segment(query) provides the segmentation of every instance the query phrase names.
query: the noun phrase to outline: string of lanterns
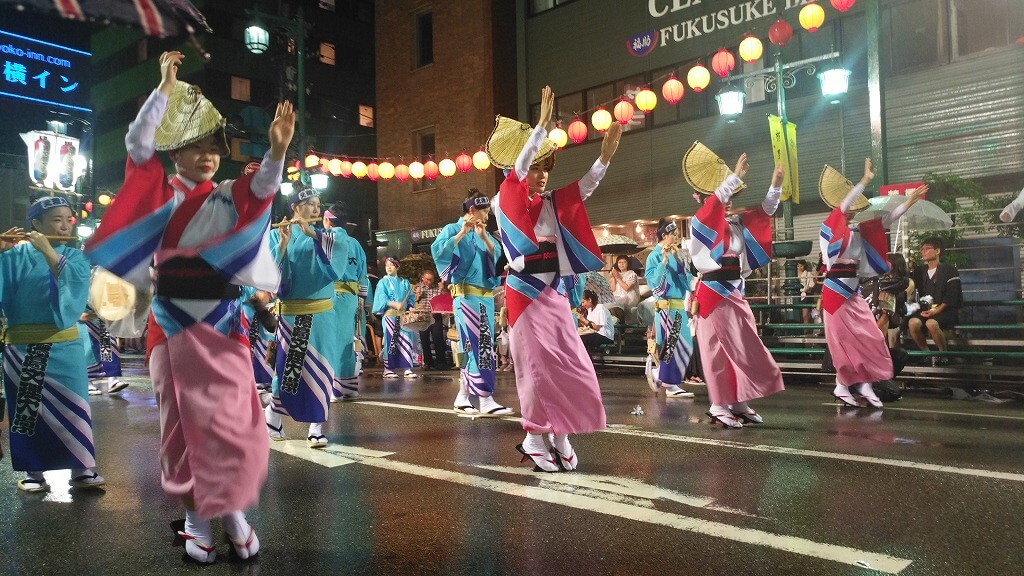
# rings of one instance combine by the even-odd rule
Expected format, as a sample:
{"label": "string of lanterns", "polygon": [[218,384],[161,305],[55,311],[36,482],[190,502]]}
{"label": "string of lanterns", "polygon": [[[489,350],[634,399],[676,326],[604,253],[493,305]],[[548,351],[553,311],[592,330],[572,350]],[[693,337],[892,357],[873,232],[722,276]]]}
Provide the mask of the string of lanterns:
{"label": "string of lanterns", "polygon": [[[436,163],[431,156],[425,161],[394,164],[387,159],[360,157],[353,161],[346,157],[325,157],[312,153],[304,157],[305,168],[319,168],[321,172],[344,177],[367,178],[372,181],[395,179],[402,182],[412,179],[435,180],[439,175],[448,178],[459,172],[468,172],[475,168],[483,172],[490,167],[490,161],[483,148],[471,155],[464,151],[453,160],[447,157]],[[599,134],[605,132],[614,121],[626,126],[633,118],[637,109],[646,115],[656,107],[659,97],[647,85],[636,92],[631,101],[625,94],[616,99],[576,113],[565,130],[559,121],[547,136],[558,149],[565,147],[570,140],[576,145],[587,141],[589,129],[583,119],[590,113],[590,123]],[[674,71],[652,80],[653,85],[664,78],[660,96],[669,104],[675,105],[684,97],[685,87]],[[711,72],[703,64],[703,58],[696,58],[685,76],[687,85],[696,93],[702,92],[711,83]],[[825,10],[816,2],[810,2],[801,8],[798,18],[801,27],[812,33],[821,27],[825,19]],[[762,40],[748,32],[739,43],[737,53],[744,62],[753,63],[760,59],[764,50]],[[736,59],[728,48],[720,48],[710,59],[712,70],[723,80],[735,69]],[[779,48],[789,42],[793,34],[793,26],[779,18],[768,30],[768,40]],[[857,0],[830,0],[831,6],[840,12],[847,12]],[[288,179],[299,180],[299,168],[298,162],[288,168]]]}

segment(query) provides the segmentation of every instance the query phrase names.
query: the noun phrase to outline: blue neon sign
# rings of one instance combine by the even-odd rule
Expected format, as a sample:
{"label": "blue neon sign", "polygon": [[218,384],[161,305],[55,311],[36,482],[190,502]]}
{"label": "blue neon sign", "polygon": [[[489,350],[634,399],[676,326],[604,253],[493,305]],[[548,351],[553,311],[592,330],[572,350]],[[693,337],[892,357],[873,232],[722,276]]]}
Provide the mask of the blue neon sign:
{"label": "blue neon sign", "polygon": [[5,31],[0,29],[0,96],[88,112],[88,93],[82,85],[88,73],[90,53],[84,51]]}

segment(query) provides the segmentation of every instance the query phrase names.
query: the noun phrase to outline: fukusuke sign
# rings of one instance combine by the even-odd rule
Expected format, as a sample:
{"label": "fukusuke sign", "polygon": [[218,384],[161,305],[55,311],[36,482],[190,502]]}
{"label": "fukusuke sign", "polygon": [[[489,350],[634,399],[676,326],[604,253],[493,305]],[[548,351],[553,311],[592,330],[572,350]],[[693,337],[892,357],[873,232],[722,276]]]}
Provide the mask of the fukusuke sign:
{"label": "fukusuke sign", "polygon": [[88,75],[90,53],[48,42],[0,30],[0,62],[3,76],[0,80],[0,96],[88,112],[88,94],[80,82]]}
{"label": "fukusuke sign", "polygon": [[728,3],[722,0],[648,0],[648,13],[655,21],[657,27],[634,35],[626,41],[628,51],[635,56],[645,56],[658,47],[664,47],[711,35],[737,27],[744,31],[749,28],[750,23],[771,17],[779,18],[781,12],[799,8],[814,0],[752,0]]}

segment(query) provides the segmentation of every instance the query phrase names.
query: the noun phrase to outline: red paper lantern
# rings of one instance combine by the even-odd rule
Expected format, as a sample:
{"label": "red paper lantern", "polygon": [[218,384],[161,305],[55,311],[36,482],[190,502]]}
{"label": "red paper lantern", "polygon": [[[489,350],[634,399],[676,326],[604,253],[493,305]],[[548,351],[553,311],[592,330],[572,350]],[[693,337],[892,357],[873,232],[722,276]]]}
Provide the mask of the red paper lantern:
{"label": "red paper lantern", "polygon": [[424,163],[423,169],[424,173],[424,177],[429,180],[435,180],[439,174],[439,169],[437,163],[432,160],[428,160],[428,161]]}
{"label": "red paper lantern", "polygon": [[346,159],[342,159],[340,166],[340,175],[345,178],[348,178],[352,176],[352,163]]}
{"label": "red paper lantern", "polygon": [[376,181],[380,178],[379,173],[379,165],[375,162],[370,162],[366,167],[366,176],[372,181]]}
{"label": "red paper lantern", "polygon": [[577,116],[570,124],[567,131],[570,139],[576,144],[579,144],[583,142],[587,139],[588,131],[587,125]]}
{"label": "red paper lantern", "polygon": [[470,171],[473,167],[473,162],[471,157],[467,153],[463,151],[456,159],[455,161],[457,169],[462,172],[466,172]]}
{"label": "red paper lantern", "polygon": [[632,119],[635,111],[633,106],[625,96],[623,96],[613,109],[615,120],[620,124],[624,126],[628,124]]}
{"label": "red paper lantern", "polygon": [[722,48],[712,57],[712,68],[721,78],[725,78],[735,67],[735,59],[729,50]]}
{"label": "red paper lantern", "polygon": [[840,12],[845,12],[849,10],[855,4],[856,0],[831,0],[831,3],[834,8]]}
{"label": "red paper lantern", "polygon": [[793,30],[792,26],[782,19],[778,19],[769,29],[768,36],[770,42],[778,46],[783,46],[791,40],[793,34]]}
{"label": "red paper lantern", "polygon": [[675,104],[681,100],[685,92],[683,83],[672,73],[666,81],[662,88],[662,95],[669,104]]}
{"label": "red paper lantern", "polygon": [[401,163],[395,166],[395,172],[394,177],[400,182],[404,182],[408,180],[410,176],[410,172],[408,167],[405,163]]}

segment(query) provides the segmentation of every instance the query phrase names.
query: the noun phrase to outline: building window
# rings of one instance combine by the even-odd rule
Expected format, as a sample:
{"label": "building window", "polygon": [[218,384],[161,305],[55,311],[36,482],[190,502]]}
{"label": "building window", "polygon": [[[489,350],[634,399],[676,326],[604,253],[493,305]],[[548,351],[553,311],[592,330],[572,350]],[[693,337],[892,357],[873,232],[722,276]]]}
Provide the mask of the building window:
{"label": "building window", "polygon": [[415,15],[414,28],[415,26],[415,64],[417,68],[428,65],[433,63],[433,39],[432,12],[423,12]]}
{"label": "building window", "polygon": [[567,4],[574,0],[529,0],[530,11],[530,15],[536,15],[547,11],[559,6]]}
{"label": "building window", "polygon": [[372,128],[374,125],[374,108],[366,105],[358,105],[359,115],[359,124],[360,126]]}
{"label": "building window", "polygon": [[335,47],[333,43],[321,42],[319,49],[319,61],[332,66],[336,64],[335,55]]}
{"label": "building window", "polygon": [[911,71],[946,61],[946,57],[942,55],[945,35],[940,33],[940,21],[942,9],[937,0],[915,0],[892,6],[890,10],[890,48],[885,52],[891,55],[891,70],[895,72]]}
{"label": "building window", "polygon": [[330,12],[335,12],[335,0],[319,0],[318,4],[320,8],[326,10]]}
{"label": "building window", "polygon": [[250,79],[233,76],[231,78],[231,99],[248,102],[250,101]]}
{"label": "building window", "polygon": [[954,58],[960,57],[1010,45],[1024,36],[1024,3],[1019,0],[953,0],[950,18],[951,35]]}
{"label": "building window", "polygon": [[[630,122],[623,126],[623,131],[627,131],[641,129],[647,127],[647,116],[641,111],[636,109],[635,98],[636,93],[646,87],[646,77],[642,74],[620,80],[615,83],[615,93],[621,95],[625,95],[629,98],[630,104],[634,105],[634,113],[633,118]],[[618,103],[618,99],[616,101],[608,105],[608,111],[614,115],[614,106]]]}
{"label": "building window", "polygon": [[[436,148],[435,128],[432,126],[413,132],[415,151],[417,158],[420,162],[424,162],[435,154]],[[423,178],[424,179],[413,180],[413,190],[418,191],[428,189],[433,189],[435,186],[434,182]]]}
{"label": "building window", "polygon": [[608,112],[612,114],[616,96],[614,84],[610,83],[586,90],[586,109],[588,110],[587,117],[583,119],[588,125],[588,140],[599,140],[603,138],[603,133],[596,130],[591,123],[591,117],[595,109],[599,106],[604,105]]}
{"label": "building window", "polygon": [[[575,92],[566,95],[557,97],[556,100],[555,121],[561,121],[563,129],[567,129],[568,125],[574,120],[576,114],[584,110],[583,101],[583,92]],[[537,113],[539,117],[539,106]]]}

